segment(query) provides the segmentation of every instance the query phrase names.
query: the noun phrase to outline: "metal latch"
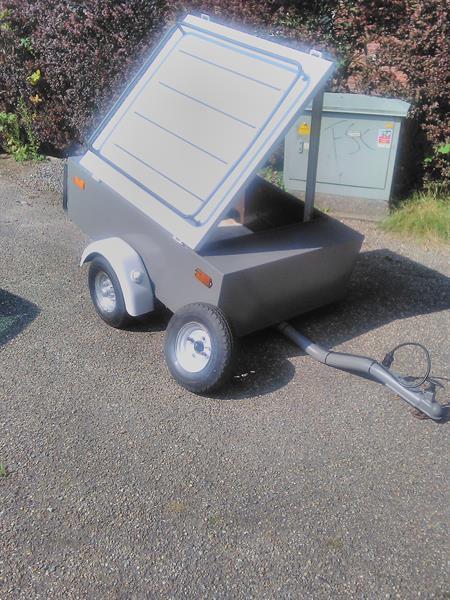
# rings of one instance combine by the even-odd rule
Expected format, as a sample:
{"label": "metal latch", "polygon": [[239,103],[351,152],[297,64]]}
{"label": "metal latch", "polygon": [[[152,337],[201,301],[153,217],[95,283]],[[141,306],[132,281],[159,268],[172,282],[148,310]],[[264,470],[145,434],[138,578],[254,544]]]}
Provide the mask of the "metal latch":
{"label": "metal latch", "polygon": [[322,58],[322,52],[319,51],[314,49],[310,49],[309,53],[310,55],[318,58]]}
{"label": "metal latch", "polygon": [[210,16],[207,14],[203,13],[202,12],[200,16],[202,20],[210,21]]}

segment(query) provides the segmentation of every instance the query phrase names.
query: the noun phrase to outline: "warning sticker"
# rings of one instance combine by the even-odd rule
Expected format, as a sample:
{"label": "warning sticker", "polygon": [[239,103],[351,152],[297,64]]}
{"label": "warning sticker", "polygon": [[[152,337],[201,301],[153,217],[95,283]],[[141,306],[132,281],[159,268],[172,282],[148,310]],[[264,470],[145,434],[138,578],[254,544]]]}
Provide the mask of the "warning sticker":
{"label": "warning sticker", "polygon": [[297,131],[299,135],[309,135],[310,133],[310,126],[307,122],[303,122],[298,126]]}
{"label": "warning sticker", "polygon": [[389,128],[385,128],[387,129],[379,129],[378,131],[377,144],[379,148],[390,148],[391,146],[392,140],[393,130]]}

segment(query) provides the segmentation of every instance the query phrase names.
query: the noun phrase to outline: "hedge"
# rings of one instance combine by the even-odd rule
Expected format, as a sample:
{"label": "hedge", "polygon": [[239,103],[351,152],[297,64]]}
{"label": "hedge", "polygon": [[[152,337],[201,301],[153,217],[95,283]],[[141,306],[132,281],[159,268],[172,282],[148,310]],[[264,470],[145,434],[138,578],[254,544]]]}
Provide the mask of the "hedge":
{"label": "hedge", "polygon": [[19,98],[24,97],[35,114],[35,132],[46,151],[73,151],[75,145],[83,143],[95,120],[125,84],[129,75],[154,41],[156,35],[163,25],[166,8],[165,2],[157,0],[90,0],[77,2],[61,0],[0,0],[1,29],[0,48],[0,109],[13,110]]}
{"label": "hedge", "polygon": [[338,69],[328,88],[334,91],[347,91],[400,98],[412,103],[411,118],[418,125],[414,144],[414,169],[418,183],[436,181],[445,187],[450,179],[448,144],[450,139],[449,106],[448,99],[450,64],[447,42],[450,22],[446,0],[230,0],[0,0],[0,111],[15,111],[21,97],[33,114],[33,131],[45,152],[68,154],[84,143],[98,118],[113,101],[154,43],[172,22],[187,12],[206,12],[214,19],[231,23],[266,36],[275,36],[297,47],[312,46],[330,53],[336,58]]}

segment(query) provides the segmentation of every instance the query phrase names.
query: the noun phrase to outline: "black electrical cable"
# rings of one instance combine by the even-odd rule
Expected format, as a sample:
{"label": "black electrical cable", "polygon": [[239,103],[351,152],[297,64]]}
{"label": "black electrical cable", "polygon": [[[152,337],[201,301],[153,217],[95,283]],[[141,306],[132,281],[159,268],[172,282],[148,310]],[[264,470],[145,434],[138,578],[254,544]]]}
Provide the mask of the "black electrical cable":
{"label": "black electrical cable", "polygon": [[406,342],[400,344],[386,354],[382,362],[382,365],[389,369],[394,361],[394,355],[396,351],[403,347],[412,346],[418,347],[422,350],[425,355],[427,363],[427,367],[425,375],[417,382],[409,384],[402,379],[402,382],[405,387],[412,388],[417,388],[424,384],[428,379],[430,375],[431,371],[431,359],[430,354],[427,348],[421,344],[416,342]]}

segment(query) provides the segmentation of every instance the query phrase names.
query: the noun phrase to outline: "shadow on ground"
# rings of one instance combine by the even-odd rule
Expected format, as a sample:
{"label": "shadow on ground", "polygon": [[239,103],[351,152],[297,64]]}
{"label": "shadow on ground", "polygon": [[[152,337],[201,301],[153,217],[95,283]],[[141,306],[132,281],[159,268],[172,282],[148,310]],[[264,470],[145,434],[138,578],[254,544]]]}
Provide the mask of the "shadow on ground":
{"label": "shadow on ground", "polygon": [[396,320],[434,313],[450,308],[450,278],[423,265],[385,249],[360,253],[350,284],[348,296],[342,301],[292,320],[293,324],[304,330],[307,335],[314,336],[317,342],[330,347],[347,341]]}
{"label": "shadow on ground", "polygon": [[[448,309],[450,305],[450,279],[440,273],[390,251],[385,249],[360,253],[350,284],[348,295],[343,301],[330,305],[293,319],[291,323],[313,340],[329,348],[343,343],[393,321],[437,312]],[[292,344],[285,345],[285,337],[271,329],[256,333],[241,340],[241,346],[234,381],[217,398],[234,400],[254,397],[271,392],[284,386],[296,373],[288,358],[302,353]]]}
{"label": "shadow on ground", "polygon": [[134,332],[151,333],[165,331],[172,315],[172,313],[164,306],[160,303],[158,301],[153,312],[134,319],[132,323],[127,327],[125,327],[125,330]]}
{"label": "shadow on ground", "polygon": [[38,307],[34,304],[20,297],[0,288],[0,348],[21,332],[28,324],[34,320],[39,313]]}

